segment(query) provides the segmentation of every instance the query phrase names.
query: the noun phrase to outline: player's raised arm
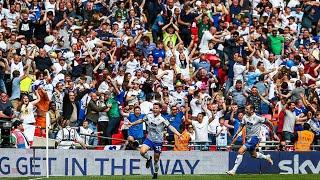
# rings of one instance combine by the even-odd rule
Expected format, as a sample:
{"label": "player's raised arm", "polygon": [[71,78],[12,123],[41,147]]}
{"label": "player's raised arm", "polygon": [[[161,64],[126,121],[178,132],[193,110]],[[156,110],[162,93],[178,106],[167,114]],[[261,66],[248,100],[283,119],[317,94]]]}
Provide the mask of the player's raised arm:
{"label": "player's raised arm", "polygon": [[182,134],[177,131],[173,126],[169,125],[168,128],[175,134],[181,138],[183,137]]}
{"label": "player's raised arm", "polygon": [[129,122],[126,124],[126,127],[130,128],[130,127],[140,124],[144,122],[142,119],[140,119],[134,122],[133,123]]}

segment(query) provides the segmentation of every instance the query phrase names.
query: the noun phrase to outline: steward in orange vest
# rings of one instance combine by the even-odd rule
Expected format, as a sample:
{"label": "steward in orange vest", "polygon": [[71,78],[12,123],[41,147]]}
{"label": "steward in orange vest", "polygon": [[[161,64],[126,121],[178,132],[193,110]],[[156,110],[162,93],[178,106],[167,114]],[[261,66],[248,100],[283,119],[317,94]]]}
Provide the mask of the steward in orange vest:
{"label": "steward in orange vest", "polygon": [[308,123],[304,123],[303,125],[304,129],[303,131],[297,131],[292,139],[293,142],[295,142],[294,146],[294,150],[298,152],[306,152],[311,151],[310,149],[310,145],[311,145],[314,139],[314,133],[310,131],[310,125]]}

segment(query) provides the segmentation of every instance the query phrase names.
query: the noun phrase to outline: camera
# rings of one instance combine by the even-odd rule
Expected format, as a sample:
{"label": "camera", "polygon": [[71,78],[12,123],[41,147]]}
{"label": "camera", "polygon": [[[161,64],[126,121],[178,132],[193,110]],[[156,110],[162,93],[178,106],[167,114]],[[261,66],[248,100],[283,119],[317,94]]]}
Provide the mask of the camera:
{"label": "camera", "polygon": [[135,141],[129,141],[129,145],[134,148],[135,148],[139,147],[139,143],[136,139]]}

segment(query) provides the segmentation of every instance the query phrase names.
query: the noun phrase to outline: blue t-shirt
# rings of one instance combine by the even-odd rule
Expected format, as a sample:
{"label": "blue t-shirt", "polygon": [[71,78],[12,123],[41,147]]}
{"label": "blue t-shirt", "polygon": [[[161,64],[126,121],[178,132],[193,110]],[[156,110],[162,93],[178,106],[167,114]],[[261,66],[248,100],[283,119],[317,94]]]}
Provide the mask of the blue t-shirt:
{"label": "blue t-shirt", "polygon": [[[139,125],[133,126],[130,128],[129,128],[128,132],[128,136],[132,136],[136,139],[143,138],[144,136],[143,129],[143,125],[141,124],[137,124]],[[145,114],[140,114],[138,117],[133,114],[130,113],[128,117],[128,120],[132,123],[140,119],[143,119],[145,116]]]}
{"label": "blue t-shirt", "polygon": [[258,72],[248,72],[248,80],[247,85],[249,86],[253,85],[256,80],[256,78],[260,76],[262,74]]}
{"label": "blue t-shirt", "polygon": [[162,27],[158,25],[160,24],[157,23],[161,22],[159,23],[164,23],[164,21],[163,16],[158,16],[155,21],[153,25],[152,26],[152,30],[154,30],[159,33],[161,33],[162,29]]}
{"label": "blue t-shirt", "polygon": [[[182,124],[182,120],[184,115],[182,111],[181,111],[179,112],[178,112],[176,116],[174,116],[171,114],[168,115],[163,118],[167,119],[170,123],[170,125],[174,127],[175,129],[179,131],[180,129],[180,125]],[[174,135],[174,133],[168,128],[167,132],[168,132],[169,135]]]}
{"label": "blue t-shirt", "polygon": [[202,61],[198,62],[193,61],[192,64],[195,68],[196,71],[199,67],[201,67],[207,71],[208,72],[210,72],[210,68],[211,66],[210,62],[206,61]]}
{"label": "blue t-shirt", "polygon": [[165,51],[162,49],[157,49],[157,48],[153,50],[152,54],[154,58],[154,59],[153,63],[156,64],[158,64],[158,61],[159,57],[162,57],[163,61],[165,58]]}
{"label": "blue t-shirt", "polygon": [[[234,121],[233,123],[230,119],[231,113],[227,113],[225,116],[225,120],[228,120],[228,124],[231,125],[235,126],[234,125]],[[234,126],[234,129],[229,129],[230,134],[233,136],[236,131]],[[233,118],[234,116],[234,120],[238,118],[238,114],[236,114],[238,113],[234,114]]]}
{"label": "blue t-shirt", "polygon": [[[233,126],[234,124],[234,132],[237,132],[240,127],[241,124],[239,120],[238,119],[234,119]],[[242,141],[242,137],[240,133],[240,136],[239,134],[237,140],[240,141]]]}
{"label": "blue t-shirt", "polygon": [[[304,113],[306,109],[304,108],[306,107],[301,107],[301,109],[295,108],[294,111],[296,116],[298,116],[302,113]],[[300,131],[304,130],[303,126],[300,124],[295,126],[295,131]]]}

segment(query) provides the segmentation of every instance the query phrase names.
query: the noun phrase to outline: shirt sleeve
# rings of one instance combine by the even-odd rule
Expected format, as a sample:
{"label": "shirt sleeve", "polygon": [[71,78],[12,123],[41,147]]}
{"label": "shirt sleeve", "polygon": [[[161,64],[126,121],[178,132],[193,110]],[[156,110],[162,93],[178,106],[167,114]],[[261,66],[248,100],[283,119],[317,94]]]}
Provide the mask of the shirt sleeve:
{"label": "shirt sleeve", "polygon": [[163,118],[164,121],[163,122],[164,126],[167,127],[170,125],[170,122],[167,120]]}
{"label": "shirt sleeve", "polygon": [[147,115],[143,117],[142,120],[143,122],[147,122],[148,120],[148,116]]}

